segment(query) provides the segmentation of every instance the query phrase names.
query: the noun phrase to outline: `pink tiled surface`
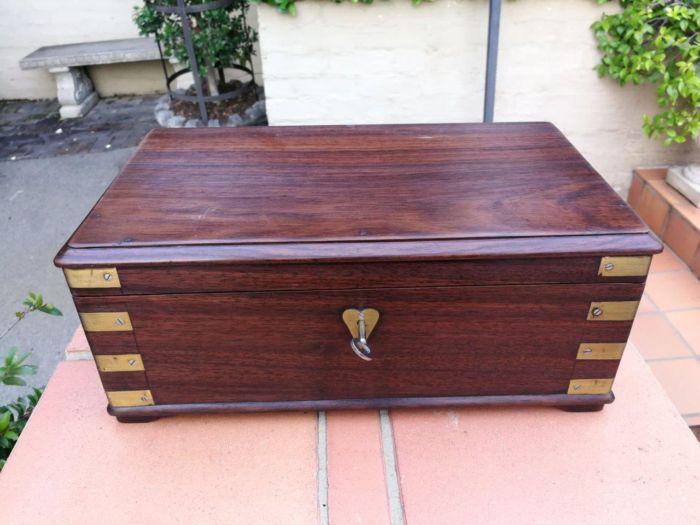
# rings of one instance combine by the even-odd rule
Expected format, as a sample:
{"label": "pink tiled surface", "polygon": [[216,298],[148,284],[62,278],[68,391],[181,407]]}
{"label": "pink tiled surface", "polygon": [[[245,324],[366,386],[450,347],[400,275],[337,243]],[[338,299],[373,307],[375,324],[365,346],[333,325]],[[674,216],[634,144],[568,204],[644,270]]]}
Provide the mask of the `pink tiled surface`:
{"label": "pink tiled surface", "polygon": [[672,250],[666,246],[663,252],[653,258],[645,291],[630,337],[690,426],[700,425],[700,282],[697,278]]}
{"label": "pink tiled surface", "polygon": [[81,326],[79,326],[68,345],[65,352],[82,352],[90,350],[88,342],[84,331]]}
{"label": "pink tiled surface", "polygon": [[359,411],[347,412],[335,411],[327,413],[328,498],[329,502],[329,521],[334,524],[384,524],[389,525],[390,517],[385,486],[385,475],[383,465],[379,416],[378,411]]}
{"label": "pink tiled surface", "polygon": [[539,523],[697,523],[700,518],[700,478],[696,478],[700,465],[700,448],[634,348],[627,347],[615,386],[617,401],[598,413],[568,413],[543,409],[463,409],[432,411],[394,411],[392,415],[407,523]]}
{"label": "pink tiled surface", "polygon": [[0,476],[0,523],[9,525],[134,524],[310,524],[318,521],[316,443],[317,437],[317,417],[315,413],[185,416],[136,425],[119,424],[105,412],[106,400],[93,362],[68,361],[60,363],[37,408]]}
{"label": "pink tiled surface", "polygon": [[[92,362],[64,362],[58,368],[14,452],[0,476],[0,523],[14,524],[208,524],[355,524],[460,525],[466,523],[700,523],[700,446],[633,346],[627,348],[615,386],[617,401],[598,413],[568,413],[552,408],[476,408],[391,411],[382,426],[377,411],[328,412],[324,433],[316,412],[243,415],[176,416],[145,424],[121,425],[105,413],[105,400]],[[387,462],[388,453],[396,463]]]}

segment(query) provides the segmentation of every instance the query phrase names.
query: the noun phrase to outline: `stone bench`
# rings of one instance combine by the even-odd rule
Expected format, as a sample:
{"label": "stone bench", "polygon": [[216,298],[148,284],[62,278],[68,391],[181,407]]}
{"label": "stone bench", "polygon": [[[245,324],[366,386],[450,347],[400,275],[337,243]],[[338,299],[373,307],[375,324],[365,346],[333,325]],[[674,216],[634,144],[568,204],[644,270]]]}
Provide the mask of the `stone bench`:
{"label": "stone bench", "polygon": [[20,68],[25,70],[45,68],[55,76],[57,87],[57,98],[61,105],[60,116],[65,119],[84,116],[97,102],[98,98],[91,81],[85,69],[85,66],[155,60],[159,60],[160,56],[156,42],[148,37],[124,39],[41,47],[25,57],[20,62]]}

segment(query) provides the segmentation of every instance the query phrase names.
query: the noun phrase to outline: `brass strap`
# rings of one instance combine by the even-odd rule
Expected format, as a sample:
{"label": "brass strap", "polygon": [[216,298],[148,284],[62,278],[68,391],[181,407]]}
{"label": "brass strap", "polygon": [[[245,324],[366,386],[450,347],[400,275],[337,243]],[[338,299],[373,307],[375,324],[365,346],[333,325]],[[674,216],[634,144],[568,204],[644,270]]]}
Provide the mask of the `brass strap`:
{"label": "brass strap", "polygon": [[73,288],[121,288],[119,276],[116,267],[110,267],[108,268],[65,269],[64,274],[69,287]]}

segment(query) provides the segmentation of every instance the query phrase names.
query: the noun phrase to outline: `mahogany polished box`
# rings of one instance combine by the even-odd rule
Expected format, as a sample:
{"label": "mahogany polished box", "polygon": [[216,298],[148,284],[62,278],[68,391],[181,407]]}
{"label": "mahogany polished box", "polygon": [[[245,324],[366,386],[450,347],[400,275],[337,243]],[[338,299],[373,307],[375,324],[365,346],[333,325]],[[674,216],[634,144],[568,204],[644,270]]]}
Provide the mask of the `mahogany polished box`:
{"label": "mahogany polished box", "polygon": [[662,249],[647,228],[556,128],[548,123],[285,127],[153,130],[54,260],[64,271],[109,400],[109,412],[123,421],[137,421],[176,413],[411,406],[534,404],[593,410],[613,401],[612,384],[640,300],[652,254]]}

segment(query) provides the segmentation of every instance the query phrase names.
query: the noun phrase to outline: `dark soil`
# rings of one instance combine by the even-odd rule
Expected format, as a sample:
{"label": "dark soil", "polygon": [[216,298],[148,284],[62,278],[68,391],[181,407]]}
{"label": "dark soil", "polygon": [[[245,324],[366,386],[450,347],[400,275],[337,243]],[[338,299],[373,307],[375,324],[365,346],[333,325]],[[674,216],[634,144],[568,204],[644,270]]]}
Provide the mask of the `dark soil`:
{"label": "dark soil", "polygon": [[[253,85],[241,95],[237,97],[219,102],[210,102],[206,103],[206,107],[209,119],[216,119],[223,120],[235,114],[241,114],[256,102],[256,86]],[[171,110],[177,115],[182,116],[188,119],[197,119],[201,118],[199,109],[199,105],[195,102],[173,99],[171,106]],[[230,92],[240,88],[243,84],[239,81],[233,81],[226,84],[220,93]],[[185,93],[192,96],[196,95],[194,86],[191,86]]]}

